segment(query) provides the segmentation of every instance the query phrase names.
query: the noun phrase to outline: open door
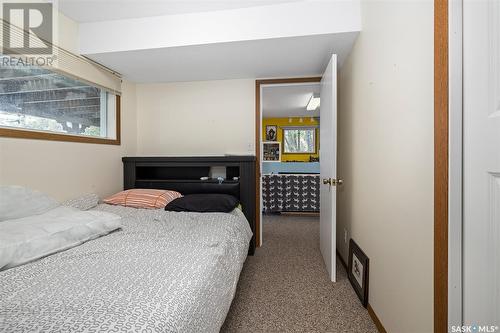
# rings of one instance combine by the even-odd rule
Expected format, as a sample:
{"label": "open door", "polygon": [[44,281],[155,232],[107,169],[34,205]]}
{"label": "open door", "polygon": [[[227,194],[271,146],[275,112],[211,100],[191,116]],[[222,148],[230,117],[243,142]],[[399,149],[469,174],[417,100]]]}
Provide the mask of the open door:
{"label": "open door", "polygon": [[336,281],[336,186],[339,182],[336,177],[337,171],[337,66],[337,55],[333,54],[331,59],[323,75],[321,82],[321,89],[320,96],[321,100],[320,113],[320,172],[321,176],[320,195],[320,249],[332,283]]}

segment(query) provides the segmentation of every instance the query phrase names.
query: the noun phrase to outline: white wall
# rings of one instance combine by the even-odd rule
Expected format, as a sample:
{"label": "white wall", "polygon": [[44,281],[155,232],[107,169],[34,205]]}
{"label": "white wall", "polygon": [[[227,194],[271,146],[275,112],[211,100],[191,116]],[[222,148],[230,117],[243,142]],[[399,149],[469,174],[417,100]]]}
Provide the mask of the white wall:
{"label": "white wall", "polygon": [[79,24],[58,11],[57,16],[57,24],[54,25],[55,36],[54,43],[55,44],[75,54],[79,54]]}
{"label": "white wall", "polygon": [[127,19],[81,23],[80,28],[80,47],[83,54],[90,54],[187,46],[276,38],[326,34],[359,31],[360,29],[359,0],[337,0],[335,1],[303,1],[236,9]]}
{"label": "white wall", "polygon": [[[95,192],[101,196],[106,196],[122,189],[123,178],[122,156],[136,154],[136,109],[135,84],[124,82],[122,88],[121,113],[121,146],[22,139],[0,137],[0,185],[21,185],[40,190],[50,194],[59,200],[63,200],[75,197],[85,193]],[[76,52],[78,47],[77,40],[78,24],[59,14],[58,43],[63,48]]]}
{"label": "white wall", "polygon": [[255,80],[251,79],[242,80],[226,80],[157,84],[137,84],[137,107],[138,139],[137,147],[139,155],[205,155],[233,153],[244,154],[255,154]]}
{"label": "white wall", "polygon": [[340,71],[339,94],[339,174],[346,182],[339,190],[337,247],[345,260],[348,246],[344,242],[344,227],[370,258],[369,302],[388,332],[432,332],[433,328],[433,3],[429,1],[362,1],[362,24],[363,28],[350,55]]}

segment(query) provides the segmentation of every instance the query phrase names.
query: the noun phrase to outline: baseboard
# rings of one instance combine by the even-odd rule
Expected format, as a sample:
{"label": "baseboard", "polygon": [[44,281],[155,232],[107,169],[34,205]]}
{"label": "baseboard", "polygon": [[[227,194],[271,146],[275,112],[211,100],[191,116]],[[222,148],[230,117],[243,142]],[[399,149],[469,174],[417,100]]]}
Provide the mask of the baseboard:
{"label": "baseboard", "polygon": [[337,248],[336,253],[341,263],[344,267],[346,271],[348,270],[347,265],[343,258],[339,252]]}
{"label": "baseboard", "polygon": [[[375,325],[379,333],[387,333],[383,325],[377,316],[370,304],[367,305],[367,310]],[[338,250],[336,250],[337,255],[341,263],[347,271],[347,265],[346,263],[340,254]]]}
{"label": "baseboard", "polygon": [[387,332],[383,325],[377,316],[370,304],[368,304],[367,308],[368,312],[374,323],[377,329],[380,333],[387,333]]}
{"label": "baseboard", "polygon": [[304,216],[315,217],[319,217],[320,215],[320,213],[318,212],[282,212],[279,214],[283,215],[296,216]]}

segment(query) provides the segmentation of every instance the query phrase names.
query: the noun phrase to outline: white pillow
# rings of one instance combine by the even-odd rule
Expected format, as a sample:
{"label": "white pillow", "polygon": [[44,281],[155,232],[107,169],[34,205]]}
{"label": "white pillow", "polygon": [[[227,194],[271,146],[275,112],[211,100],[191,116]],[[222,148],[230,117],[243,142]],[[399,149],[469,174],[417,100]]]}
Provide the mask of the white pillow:
{"label": "white pillow", "polygon": [[41,214],[59,206],[59,203],[54,199],[44,193],[19,186],[0,186],[0,221],[21,218],[34,215]]}
{"label": "white pillow", "polygon": [[121,227],[120,217],[114,214],[96,211],[82,211],[69,207],[59,207],[43,214],[7,221],[0,223],[0,270],[17,266],[28,262],[81,244],[87,241],[106,234]]}

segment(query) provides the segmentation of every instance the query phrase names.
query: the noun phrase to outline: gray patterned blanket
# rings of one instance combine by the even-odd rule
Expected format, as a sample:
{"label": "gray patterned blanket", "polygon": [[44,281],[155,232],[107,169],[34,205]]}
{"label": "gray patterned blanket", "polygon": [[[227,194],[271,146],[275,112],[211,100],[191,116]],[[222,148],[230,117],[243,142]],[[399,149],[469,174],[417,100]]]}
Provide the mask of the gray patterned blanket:
{"label": "gray patterned blanket", "polygon": [[224,321],[232,301],[239,276],[247,254],[251,233],[248,223],[241,211],[236,210],[230,214],[218,213],[177,213],[160,210],[145,210],[105,205],[99,205],[96,209],[113,213],[122,216],[123,229],[73,248],[15,268],[0,272],[0,332],[218,332]]}

